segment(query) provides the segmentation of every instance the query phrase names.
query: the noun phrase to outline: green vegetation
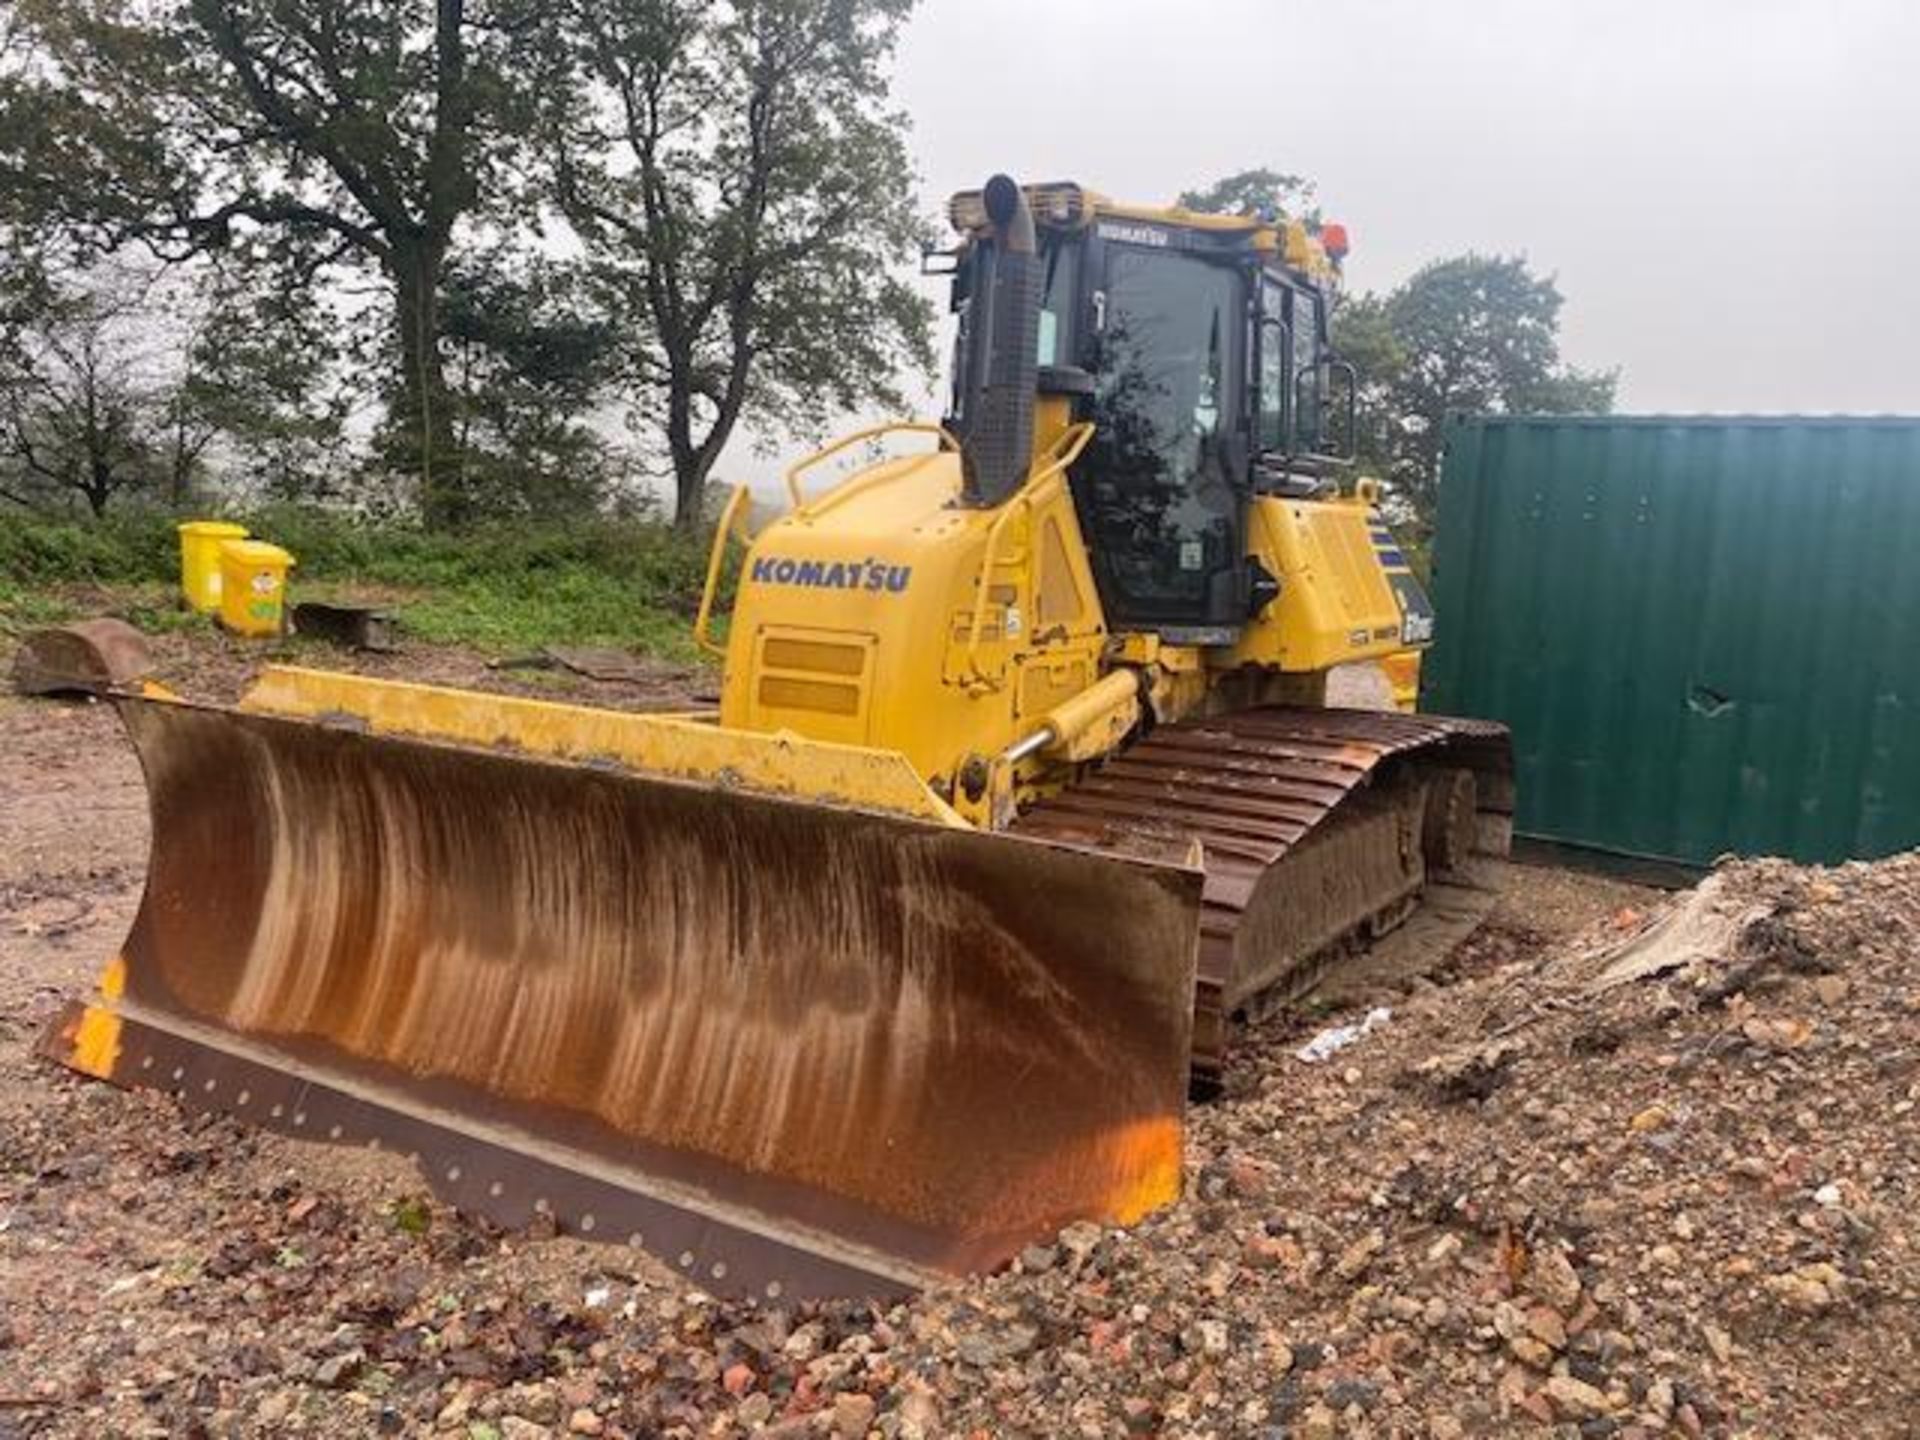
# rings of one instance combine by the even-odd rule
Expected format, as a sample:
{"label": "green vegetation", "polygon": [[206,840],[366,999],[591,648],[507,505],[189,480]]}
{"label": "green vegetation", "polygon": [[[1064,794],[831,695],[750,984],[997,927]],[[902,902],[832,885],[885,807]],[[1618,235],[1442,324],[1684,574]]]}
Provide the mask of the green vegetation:
{"label": "green vegetation", "polygon": [[151,0],[137,4],[7,0],[0,56],[0,494],[32,509],[83,504],[96,515],[144,500],[184,510],[191,496],[249,494],[309,502],[360,496],[448,528],[480,520],[588,514],[635,497],[646,471],[672,470],[678,528],[697,531],[707,484],[736,427],[806,438],[844,412],[900,407],[905,372],[930,368],[932,311],[903,271],[927,242],[889,69],[913,0],[793,0],[731,5],[602,0],[480,6],[452,0]]}
{"label": "green vegetation", "polygon": [[[306,508],[281,508],[237,517],[258,536],[284,546],[296,556],[293,597],[377,602],[398,617],[406,635],[433,643],[467,645],[500,655],[560,642],[618,645],[676,658],[692,657],[691,625],[704,577],[705,545],[658,523],[584,520],[563,526],[485,528],[458,533],[354,522],[337,514]],[[10,515],[0,527],[0,633],[84,613],[113,612],[152,632],[204,624],[176,604],[180,552],[172,517],[128,511],[89,521]]]}

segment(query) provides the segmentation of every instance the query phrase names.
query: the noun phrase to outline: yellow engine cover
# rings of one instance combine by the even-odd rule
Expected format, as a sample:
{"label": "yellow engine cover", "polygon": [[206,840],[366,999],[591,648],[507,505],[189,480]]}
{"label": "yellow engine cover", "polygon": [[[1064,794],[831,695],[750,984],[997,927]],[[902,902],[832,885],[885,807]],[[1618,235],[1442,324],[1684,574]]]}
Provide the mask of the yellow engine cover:
{"label": "yellow engine cover", "polygon": [[1218,667],[1250,666],[1294,672],[1317,672],[1351,661],[1378,658],[1427,641],[1421,618],[1405,612],[1389,574],[1389,560],[1399,572],[1405,568],[1375,509],[1362,496],[1315,500],[1260,496],[1251,503],[1248,550],[1280,580],[1281,594],[1243,633],[1239,643],[1210,657]]}
{"label": "yellow engine cover", "polygon": [[[1041,716],[1098,681],[1105,630],[1074,511],[1063,483],[1032,485],[1006,507],[984,510],[962,506],[959,456],[943,451],[884,460],[771,524],[755,539],[745,560],[730,627],[721,710],[722,726],[770,733],[786,729],[812,738],[900,752],[942,794],[953,794],[953,772],[971,756],[991,757],[1033,730]],[[985,588],[986,599],[975,638],[976,600]]]}

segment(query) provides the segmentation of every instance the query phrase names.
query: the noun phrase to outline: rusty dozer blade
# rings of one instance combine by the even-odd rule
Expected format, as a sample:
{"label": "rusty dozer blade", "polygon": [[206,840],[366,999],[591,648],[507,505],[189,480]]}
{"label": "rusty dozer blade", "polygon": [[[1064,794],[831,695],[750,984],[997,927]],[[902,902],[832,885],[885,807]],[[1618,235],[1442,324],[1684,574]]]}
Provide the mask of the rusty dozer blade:
{"label": "rusty dozer blade", "polygon": [[129,696],[118,702],[150,785],[154,835],[147,889],[131,934],[91,1003],[72,1005],[42,1040],[43,1051],[82,1071],[305,1137],[400,1149],[457,1205],[514,1226],[545,1210],[562,1231],[645,1246],[710,1290],[771,1296],[900,1292],[932,1276],[996,1266],[1035,1238],[1079,1218],[1126,1223],[1178,1196],[1201,879],[1191,868],[1114,859],[895,814],[816,804],[510,748],[427,740],[370,727]]}

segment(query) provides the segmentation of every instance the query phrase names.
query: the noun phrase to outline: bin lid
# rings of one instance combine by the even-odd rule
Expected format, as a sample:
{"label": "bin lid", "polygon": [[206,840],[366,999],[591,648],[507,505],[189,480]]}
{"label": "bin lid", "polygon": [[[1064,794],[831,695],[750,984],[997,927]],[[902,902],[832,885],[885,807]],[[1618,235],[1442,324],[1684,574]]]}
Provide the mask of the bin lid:
{"label": "bin lid", "polygon": [[247,527],[230,522],[207,520],[181,522],[176,528],[183,534],[212,537],[244,537],[249,533]]}
{"label": "bin lid", "polygon": [[263,541],[243,539],[231,539],[223,542],[220,548],[220,557],[223,563],[230,561],[238,565],[267,567],[290,566],[295,563],[291,553],[279,546]]}

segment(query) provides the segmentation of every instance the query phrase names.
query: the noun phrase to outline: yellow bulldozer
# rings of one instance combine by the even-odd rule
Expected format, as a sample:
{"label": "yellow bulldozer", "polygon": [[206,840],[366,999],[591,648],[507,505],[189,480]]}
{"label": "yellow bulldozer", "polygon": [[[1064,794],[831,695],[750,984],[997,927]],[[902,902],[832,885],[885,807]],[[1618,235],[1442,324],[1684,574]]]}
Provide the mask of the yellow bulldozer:
{"label": "yellow bulldozer", "polygon": [[738,491],[719,526],[697,633],[725,656],[718,714],[628,713],[275,667],[232,709],[131,689],[118,700],[150,785],[154,833],[147,889],[132,932],[93,996],[59,1017],[42,1048],[76,1069],[301,1136],[401,1151],[455,1204],[512,1226],[544,1214],[562,1231],[646,1247],[703,1288],[766,1297],[892,1292],[988,1266],[1073,1220],[1128,1223],[1178,1196],[1189,1087],[1217,1082],[1232,1031],[1445,895],[1442,944],[1480,913],[1463,878],[1510,843],[1509,738],[1486,722],[1326,707],[1328,672],[1423,646],[1433,619],[1365,484],[1339,484],[1352,439],[1355,377],[1326,341],[1344,238],[1336,228],[1117,205],[1072,183],[1023,188],[999,176],[952,201],[953,392],[948,418],[850,435],[790,470],[791,508],[747,541],[723,647],[712,638],[719,585],[747,503]]}

